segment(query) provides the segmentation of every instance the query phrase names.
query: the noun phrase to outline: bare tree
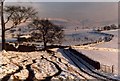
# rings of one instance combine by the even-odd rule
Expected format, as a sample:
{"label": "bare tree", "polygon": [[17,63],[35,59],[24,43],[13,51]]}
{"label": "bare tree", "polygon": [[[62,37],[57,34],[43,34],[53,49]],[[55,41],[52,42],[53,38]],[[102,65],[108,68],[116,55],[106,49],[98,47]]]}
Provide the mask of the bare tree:
{"label": "bare tree", "polygon": [[28,19],[33,18],[36,16],[37,12],[35,11],[36,10],[31,7],[17,6],[6,6],[6,8],[4,9],[6,13],[6,17],[7,19],[5,23],[6,25],[10,20],[12,23],[12,27],[5,29],[6,30],[12,29],[13,28],[21,24],[21,23],[25,23]]}
{"label": "bare tree", "polygon": [[[5,48],[5,33],[6,31],[16,27],[22,23],[24,23],[28,20],[32,18],[36,17],[37,12],[35,11],[36,10],[31,7],[17,6],[6,6],[3,10],[3,7],[1,9],[1,17],[2,31],[2,50],[6,49]],[[10,23],[8,22],[12,22],[11,26],[8,28],[5,27],[7,23]],[[1,3],[2,5],[3,6],[3,2]],[[3,12],[4,10],[4,14]],[[4,15],[5,13],[5,17]]]}
{"label": "bare tree", "polygon": [[58,44],[62,42],[62,38],[64,37],[63,30],[62,31],[63,27],[61,26],[59,26],[54,24],[48,20],[46,19],[41,20],[37,19],[33,21],[29,26],[29,27],[33,27],[34,32],[33,30],[32,35],[33,38],[38,40],[44,43],[44,48],[46,51],[47,47],[47,43],[52,44]]}
{"label": "bare tree", "polygon": [[3,12],[4,0],[2,0],[0,1],[1,3],[1,21],[2,33],[2,51],[5,47],[5,30],[4,17]]}

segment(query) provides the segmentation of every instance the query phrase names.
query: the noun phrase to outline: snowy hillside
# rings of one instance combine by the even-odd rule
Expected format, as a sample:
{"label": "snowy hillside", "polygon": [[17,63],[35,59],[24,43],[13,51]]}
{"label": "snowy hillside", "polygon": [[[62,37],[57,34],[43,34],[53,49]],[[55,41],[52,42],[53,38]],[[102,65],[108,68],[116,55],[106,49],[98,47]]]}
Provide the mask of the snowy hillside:
{"label": "snowy hillside", "polygon": [[75,30],[71,31],[73,30],[65,30],[65,34],[66,32],[65,37],[65,42],[64,40],[63,45],[80,45],[88,43],[101,42],[105,40],[105,37],[108,37],[109,39],[110,35],[110,34],[103,33],[97,32],[93,30],[87,30],[89,29],[84,30],[86,29],[83,29],[79,30],[73,31]]}
{"label": "snowy hillside", "polygon": [[112,48],[118,49],[118,35],[119,37],[118,32],[120,30],[112,30],[108,31],[102,31],[105,33],[109,34],[113,34],[114,35],[113,39],[109,42],[107,42],[95,45],[95,47],[99,47]]}
{"label": "snowy hillside", "polygon": [[[94,31],[91,27],[91,29],[87,28],[87,29],[82,28],[82,27],[79,23],[79,21],[71,21],[63,19],[48,19],[55,24],[60,25],[61,25],[65,28],[63,29],[64,31],[65,36],[62,44],[63,45],[68,45],[66,46],[71,45],[79,45],[89,43],[100,41],[104,40],[106,36],[107,37],[109,38],[109,36],[111,35],[107,34]],[[16,28],[15,28],[11,30],[15,32],[12,32],[10,31],[6,33],[6,37],[8,40],[12,38],[13,37],[17,37],[18,34],[22,34],[26,35],[26,34],[28,35],[32,32],[28,31],[30,30],[29,27],[25,26],[25,24],[22,25],[21,25]],[[27,24],[29,23],[28,21]]]}
{"label": "snowy hillside", "polygon": [[102,65],[111,66],[109,67],[114,66],[114,74],[118,74],[118,70],[119,68],[120,69],[119,67],[118,69],[118,34],[118,30],[113,30],[111,31],[104,31],[104,32],[109,34],[113,34],[114,36],[112,40],[108,42],[102,42],[97,44],[93,44],[85,46],[73,46],[73,48],[77,50],[83,54],[97,61],[99,61]]}
{"label": "snowy hillside", "polygon": [[[0,65],[1,66],[0,71],[0,78],[4,81],[5,81],[6,77],[8,79],[18,79],[16,80],[21,79],[19,80],[26,79],[30,79],[29,77],[29,76],[32,77],[31,79],[38,80],[46,80],[47,78],[49,79],[53,78],[51,79],[66,79],[70,80],[72,79],[76,80],[79,79],[77,80],[84,79],[94,79],[94,78],[88,75],[83,72],[82,72],[76,67],[66,58],[65,58],[59,50],[55,49],[56,51],[55,56],[54,54],[50,54],[46,52],[29,52],[31,53],[23,52],[25,53],[21,52],[3,52],[5,53],[0,55],[2,56],[0,56],[2,59]],[[51,77],[51,78],[49,77],[50,75]]]}
{"label": "snowy hillside", "polygon": [[[105,71],[101,69],[99,70],[97,70],[87,63],[81,58],[77,56],[76,56],[67,49],[69,48],[64,49],[60,49],[56,48],[57,49],[51,49],[55,52],[53,53],[49,53],[41,51],[29,52],[12,52],[10,51],[2,53],[0,57],[1,57],[2,61],[0,64],[1,68],[0,69],[0,78],[4,81],[6,78],[11,79],[24,79],[28,80],[31,77],[37,80],[57,79],[83,79],[87,79],[85,80],[92,79],[108,79],[112,77],[113,77],[112,80],[115,78],[113,74],[118,74],[118,47],[118,30],[105,31],[99,32],[91,28],[92,29],[87,28],[83,28],[79,22],[80,21],[72,21],[61,19],[51,19],[52,22],[59,25],[62,25],[64,28],[65,37],[61,45],[66,46],[70,46],[74,49],[83,54],[94,60],[99,62],[101,66],[100,69],[103,65],[104,66],[110,67],[110,72],[105,69]],[[20,34],[30,34],[28,27],[25,26],[25,24],[15,28],[16,31],[11,33],[9,32],[6,33],[7,42],[11,41],[13,42],[17,40],[11,37],[14,33],[15,35]],[[20,27],[21,29],[21,31],[17,31],[19,30]],[[105,75],[106,73],[107,77],[103,75]]]}
{"label": "snowy hillside", "polygon": [[44,51],[36,52],[17,52],[7,51],[9,52],[3,51],[3,52],[0,56],[1,60],[2,59],[0,63],[1,68],[0,69],[0,77],[2,81],[7,81],[11,79],[14,80],[24,80],[29,81],[33,80],[38,81],[43,80],[48,81],[53,80],[51,81],[57,80],[59,81],[64,80],[89,80],[93,79],[100,80],[120,80],[117,78],[113,76],[115,75],[111,74],[105,74],[96,69],[85,61],[84,60],[84,59],[79,57],[66,48],[67,49],[61,49],[55,48],[57,49],[50,49],[55,52],[51,53],[48,53]]}

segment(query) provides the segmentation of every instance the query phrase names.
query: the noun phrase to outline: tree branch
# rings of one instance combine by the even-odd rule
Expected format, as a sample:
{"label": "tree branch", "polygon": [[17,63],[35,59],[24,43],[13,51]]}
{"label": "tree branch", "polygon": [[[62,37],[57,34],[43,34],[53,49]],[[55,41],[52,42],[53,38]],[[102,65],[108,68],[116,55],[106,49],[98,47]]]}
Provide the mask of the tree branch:
{"label": "tree branch", "polygon": [[4,23],[7,24],[8,23],[10,19],[14,12],[12,12],[7,18],[6,22]]}
{"label": "tree branch", "polygon": [[16,25],[11,26],[13,27],[7,28],[6,27],[5,31],[9,30],[13,28],[16,28],[18,26]]}

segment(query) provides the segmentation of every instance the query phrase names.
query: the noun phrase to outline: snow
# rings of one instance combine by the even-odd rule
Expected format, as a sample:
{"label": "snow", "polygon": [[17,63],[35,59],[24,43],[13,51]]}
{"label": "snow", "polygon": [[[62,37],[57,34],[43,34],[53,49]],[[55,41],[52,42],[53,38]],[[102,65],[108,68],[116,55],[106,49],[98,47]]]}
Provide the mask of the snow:
{"label": "snow", "polygon": [[[76,55],[75,55],[67,49],[68,50],[64,49],[60,49],[62,50],[60,51],[63,55],[64,56],[68,56],[65,58],[69,59],[69,63],[70,63],[77,67],[83,69],[79,71],[85,70],[83,71],[87,72],[88,75],[89,73],[89,75],[103,79],[105,79],[105,77],[109,78],[110,79],[118,80],[118,78],[117,78],[112,74],[108,73],[104,73],[98,70],[95,70],[94,67],[93,67],[89,64],[87,63],[81,58]],[[86,75],[85,76],[83,72],[79,72],[83,74],[82,75],[86,77]],[[89,66],[89,70],[88,68]],[[90,71],[90,69],[91,69],[91,70]],[[100,74],[100,75],[99,76],[99,74]],[[103,76],[104,76],[104,77],[103,78]],[[92,78],[93,80],[93,77]]]}
{"label": "snow", "polygon": [[101,63],[101,65],[113,66],[112,65],[114,66],[114,74],[118,74],[119,73],[118,70],[119,69],[118,66],[118,39],[117,41],[118,37],[118,30],[113,30],[111,31],[104,31],[104,33],[113,34],[114,35],[113,39],[109,42],[102,42],[97,44],[93,44],[84,46],[73,46],[73,48],[77,50],[83,54],[93,59],[94,60],[95,60]]}
{"label": "snow", "polygon": [[120,30],[112,30],[108,31],[102,31],[105,33],[109,34],[113,34],[114,35],[113,39],[109,42],[107,42],[99,44],[93,45],[96,47],[100,47],[104,48],[102,47],[107,48],[113,48],[118,49],[118,35],[119,37],[118,32]]}
{"label": "snow", "polygon": [[82,30],[73,31],[75,30],[71,31],[67,31],[69,30],[64,31],[67,32],[65,34],[65,38],[63,44],[64,45],[79,45],[87,43],[91,43],[102,40],[104,41],[105,36],[106,37],[110,37],[110,35],[105,33],[102,33],[91,30],[89,30],[85,29],[87,30],[80,29]]}
{"label": "snow", "polygon": [[[80,73],[79,69],[70,63],[69,60],[62,55],[61,52],[56,51],[59,49],[53,49],[55,52],[55,56],[50,56],[52,55],[48,53],[43,51],[39,52],[17,52],[7,51],[9,52],[4,51],[4,55],[3,52],[0,57],[2,57],[2,63],[0,65],[1,65],[0,70],[1,68],[0,73],[0,78],[2,78],[9,73],[15,72],[18,68],[18,65],[23,67],[23,69],[19,72],[14,74],[14,77],[12,74],[11,79],[12,79],[16,77],[19,77],[19,79],[26,79],[28,76],[28,70],[26,69],[26,65],[32,64],[31,66],[32,70],[34,70],[36,80],[37,79],[44,79],[44,77],[46,77],[50,75],[50,76],[54,75],[58,71],[54,64],[46,60],[41,57],[42,56],[47,59],[53,62],[54,62],[59,65],[59,67],[63,70],[62,73],[56,78],[58,79],[62,77],[65,78],[70,77],[68,78],[73,78],[73,79],[77,78],[81,79],[82,77],[77,73]],[[33,63],[33,60],[37,61],[35,62],[37,63]],[[88,77],[88,79],[91,79],[91,77]],[[58,60],[61,59],[61,61]],[[5,64],[5,66],[2,65]],[[72,69],[69,69],[70,68]]]}
{"label": "snow", "polygon": [[[118,32],[120,30],[114,30],[98,32],[94,31],[91,29],[82,29],[82,28],[78,22],[71,22],[68,20],[59,19],[57,22],[55,18],[54,20],[51,20],[52,22],[65,26],[64,30],[65,32],[65,38],[62,44],[63,45],[68,45],[85,55],[99,62],[100,62],[101,65],[105,65],[110,66],[114,65],[114,74],[117,75],[118,73],[118,64],[118,41]],[[19,76],[20,79],[24,79],[27,78],[28,74],[28,70],[26,69],[25,65],[31,64],[31,68],[33,69],[35,73],[35,77],[38,79],[43,79],[49,75],[53,75],[57,70],[55,66],[51,63],[44,59],[42,61],[41,57],[42,58],[41,56],[43,56],[49,60],[54,62],[58,64],[62,69],[63,70],[61,74],[59,75],[57,79],[60,78],[65,78],[69,77],[72,78],[76,78],[76,77],[81,79],[84,77],[82,77],[77,73],[81,73],[89,79],[93,79],[93,77],[87,75],[79,70],[74,64],[62,51],[57,48],[55,49],[51,49],[56,52],[55,53],[56,58],[52,56],[46,52],[24,52],[10,52],[12,51],[5,52],[7,51],[0,52],[1,54],[0,59],[2,59],[2,61],[0,61],[0,65],[4,64],[8,64],[5,66],[1,66],[0,69],[0,78],[2,78],[8,73],[10,73],[18,69],[18,66],[14,64],[15,63],[18,64],[23,67],[23,71],[22,69],[21,72],[17,73],[13,76],[11,76],[11,78],[14,78],[14,76]],[[93,44],[91,44],[83,46],[82,44],[88,43],[92,43],[100,40],[101,38],[102,40],[106,37],[107,37],[111,36],[108,34],[113,34],[114,36],[112,40],[108,42],[101,42]],[[11,35],[7,31],[6,36],[9,41],[7,42],[12,41],[16,39],[11,39]],[[22,33],[26,34],[27,29],[24,25],[24,27],[22,27]],[[36,59],[36,63],[33,64],[32,65],[34,59]],[[16,32],[13,34],[18,34],[21,32]],[[17,28],[16,29],[17,31],[21,26]],[[58,60],[61,59],[61,62]],[[27,32],[28,34],[31,32]],[[67,55],[71,56],[70,54]],[[77,63],[77,61],[75,58],[74,61],[75,59]],[[79,46],[74,46],[77,45]],[[26,62],[21,62],[24,61]],[[83,65],[78,65],[81,66]],[[54,79],[56,78],[55,76]],[[13,63],[11,62],[15,62]],[[25,61],[26,60],[28,61]],[[66,66],[67,65],[69,66]]]}
{"label": "snow", "polygon": [[[114,67],[115,73],[115,74],[119,72],[117,72],[118,70],[118,62],[117,58],[118,60],[118,56],[117,52],[110,52],[106,51],[108,52],[104,51],[92,50],[76,49],[78,50],[78,51],[91,58],[94,60],[98,61],[99,62],[104,65],[109,65],[110,66],[114,65],[115,69]],[[115,56],[114,57],[114,58],[111,57]]]}

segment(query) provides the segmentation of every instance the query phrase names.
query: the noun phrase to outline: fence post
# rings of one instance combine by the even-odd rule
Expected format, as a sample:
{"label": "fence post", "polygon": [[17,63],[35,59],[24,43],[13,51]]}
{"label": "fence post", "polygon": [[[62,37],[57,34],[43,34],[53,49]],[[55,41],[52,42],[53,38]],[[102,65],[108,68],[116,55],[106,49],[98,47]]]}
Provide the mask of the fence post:
{"label": "fence post", "polygon": [[114,73],[114,65],[112,65],[112,73]]}

